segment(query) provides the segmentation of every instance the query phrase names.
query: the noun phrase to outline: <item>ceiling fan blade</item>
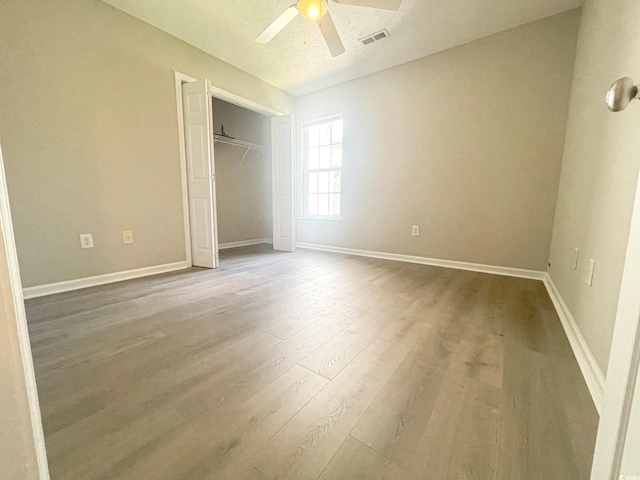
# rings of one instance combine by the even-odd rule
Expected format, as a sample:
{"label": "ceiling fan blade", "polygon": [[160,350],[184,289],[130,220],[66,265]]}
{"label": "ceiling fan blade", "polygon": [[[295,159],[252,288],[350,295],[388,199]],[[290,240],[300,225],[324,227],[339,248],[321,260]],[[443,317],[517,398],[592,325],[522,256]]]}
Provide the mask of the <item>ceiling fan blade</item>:
{"label": "ceiling fan blade", "polygon": [[375,8],[389,10],[398,10],[402,4],[402,0],[333,0],[336,4]]}
{"label": "ceiling fan blade", "polygon": [[270,25],[255,39],[256,42],[262,44],[267,44],[271,40],[283,29],[297,16],[298,12],[297,8],[295,6],[291,6],[284,12]]}
{"label": "ceiling fan blade", "polygon": [[333,57],[337,57],[345,52],[345,48],[329,12],[328,12],[317,22],[331,54]]}

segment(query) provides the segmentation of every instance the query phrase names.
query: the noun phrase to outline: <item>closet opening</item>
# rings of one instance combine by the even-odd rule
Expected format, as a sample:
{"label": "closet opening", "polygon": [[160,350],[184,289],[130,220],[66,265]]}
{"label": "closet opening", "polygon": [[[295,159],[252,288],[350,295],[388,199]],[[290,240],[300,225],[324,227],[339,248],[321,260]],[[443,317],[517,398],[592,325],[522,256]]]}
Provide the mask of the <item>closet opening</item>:
{"label": "closet opening", "polygon": [[295,162],[295,119],[293,114],[283,113],[215,87],[208,79],[197,80],[175,71],[184,221],[185,251],[188,266],[217,268],[219,263],[219,248],[229,248],[263,243],[272,245],[274,250],[291,252],[295,250],[295,211],[293,202]]}
{"label": "closet opening", "polygon": [[214,201],[217,221],[218,249],[225,249],[258,244],[272,244],[273,232],[272,178],[271,151],[271,117],[225,101],[211,96],[213,119],[213,158],[216,188]]}

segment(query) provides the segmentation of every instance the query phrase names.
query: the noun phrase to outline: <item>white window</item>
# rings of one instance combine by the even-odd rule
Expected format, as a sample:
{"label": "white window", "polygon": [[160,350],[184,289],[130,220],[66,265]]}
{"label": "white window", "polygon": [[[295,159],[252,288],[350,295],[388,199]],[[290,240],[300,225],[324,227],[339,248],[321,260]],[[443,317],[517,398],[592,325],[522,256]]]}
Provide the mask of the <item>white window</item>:
{"label": "white window", "polygon": [[303,129],[304,191],[304,211],[306,217],[339,218],[341,213],[341,183],[342,161],[343,121],[341,116],[306,125]]}

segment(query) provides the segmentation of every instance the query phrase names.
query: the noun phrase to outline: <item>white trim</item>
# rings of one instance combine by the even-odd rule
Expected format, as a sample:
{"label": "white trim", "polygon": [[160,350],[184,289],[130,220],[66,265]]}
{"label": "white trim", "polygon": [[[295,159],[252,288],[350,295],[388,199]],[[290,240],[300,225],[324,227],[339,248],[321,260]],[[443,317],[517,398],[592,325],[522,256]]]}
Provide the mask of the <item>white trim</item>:
{"label": "white trim", "polygon": [[24,298],[28,299],[91,287],[143,277],[186,269],[190,267],[186,261],[148,267],[143,268],[100,275],[38,286],[23,288]]}
{"label": "white trim", "polygon": [[330,115],[325,117],[300,123],[301,128],[307,128],[312,126],[319,125],[324,123],[328,123],[338,118],[343,119],[343,111],[334,115]]}
{"label": "white trim", "polygon": [[628,432],[629,421],[632,410],[640,399],[635,397],[635,384],[640,366],[640,291],[638,287],[640,283],[640,187],[636,187],[634,205],[616,315],[615,323],[606,376],[603,405],[598,430],[591,476],[591,480],[616,480],[620,477],[623,458],[629,452],[625,452],[627,436],[632,434],[637,438],[640,432]]}
{"label": "white trim", "polygon": [[247,246],[262,244],[272,244],[274,240],[265,238],[256,239],[240,241],[224,243],[219,245],[218,247],[220,250],[233,248]]}
{"label": "white trim", "polygon": [[315,250],[353,255],[398,261],[435,266],[447,268],[499,275],[538,280],[544,280],[546,272],[530,270],[471,263],[400,254],[346,248],[296,242],[296,247]]}
{"label": "white trim", "polygon": [[303,223],[313,223],[326,224],[339,223],[343,220],[341,216],[328,217],[324,216],[308,216],[306,217],[298,217],[296,221]]}
{"label": "white trim", "polygon": [[210,95],[216,98],[256,112],[270,117],[283,115],[284,113],[269,107],[237,95],[215,86],[211,85],[210,88]]}
{"label": "white trim", "polygon": [[4,299],[6,304],[13,303],[19,344],[29,406],[31,425],[38,471],[40,480],[46,480],[50,478],[43,430],[34,368],[23,298],[13,225],[10,209],[7,185],[1,149],[0,150],[0,221],[4,239],[4,244],[8,267],[9,278],[12,294],[12,299]]}
{"label": "white trim", "polygon": [[187,181],[186,154],[184,131],[184,117],[182,95],[182,84],[196,81],[196,79],[187,75],[174,71],[178,125],[179,152],[182,190],[183,212],[184,234],[186,262],[188,267],[192,266],[191,237],[190,233],[189,212],[189,205]]}
{"label": "white trim", "polygon": [[605,377],[587,343],[583,336],[579,327],[565,302],[549,274],[545,272],[544,284],[556,310],[588,388],[591,394],[594,403],[599,414],[601,413],[604,391]]}

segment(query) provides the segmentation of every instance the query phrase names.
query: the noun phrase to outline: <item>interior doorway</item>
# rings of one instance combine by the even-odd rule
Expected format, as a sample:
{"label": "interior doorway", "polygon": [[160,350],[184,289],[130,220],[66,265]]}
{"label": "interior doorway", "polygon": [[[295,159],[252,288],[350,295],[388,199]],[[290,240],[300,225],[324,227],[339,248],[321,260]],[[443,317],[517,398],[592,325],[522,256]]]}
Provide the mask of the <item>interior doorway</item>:
{"label": "interior doorway", "polygon": [[[271,165],[271,226],[273,249],[292,252],[295,247],[294,195],[295,155],[294,115],[282,113],[213,86],[207,78],[200,80],[175,72],[183,196],[185,253],[188,266],[218,268],[220,247],[218,225],[217,178],[215,156],[215,142],[233,147],[243,145],[245,151],[241,158],[243,164],[250,154],[257,152],[264,154]],[[270,118],[270,142],[256,143],[231,136],[228,131],[222,132],[223,121],[218,122],[219,129],[214,130],[214,98],[224,112],[226,104]],[[266,236],[248,241],[269,240]],[[234,241],[225,243],[233,245]]]}

